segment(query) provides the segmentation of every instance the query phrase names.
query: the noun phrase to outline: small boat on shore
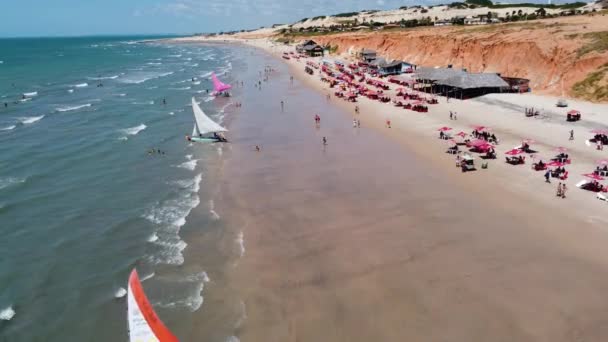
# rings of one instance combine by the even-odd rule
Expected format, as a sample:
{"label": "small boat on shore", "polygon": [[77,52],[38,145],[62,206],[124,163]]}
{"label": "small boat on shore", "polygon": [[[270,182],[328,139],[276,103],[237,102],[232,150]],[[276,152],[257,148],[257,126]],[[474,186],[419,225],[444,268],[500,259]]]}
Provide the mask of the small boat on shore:
{"label": "small boat on shore", "polygon": [[178,342],[178,340],[158,317],[153,308],[149,302],[141,284],[137,271],[134,268],[129,277],[127,295],[129,342],[136,342],[146,341],[157,342]]}
{"label": "small boat on shore", "polygon": [[226,138],[223,136],[223,132],[227,132],[228,130],[215,122],[206,115],[197,103],[193,96],[192,101],[192,107],[195,121],[192,136],[186,136],[187,141],[200,142],[227,142]]}

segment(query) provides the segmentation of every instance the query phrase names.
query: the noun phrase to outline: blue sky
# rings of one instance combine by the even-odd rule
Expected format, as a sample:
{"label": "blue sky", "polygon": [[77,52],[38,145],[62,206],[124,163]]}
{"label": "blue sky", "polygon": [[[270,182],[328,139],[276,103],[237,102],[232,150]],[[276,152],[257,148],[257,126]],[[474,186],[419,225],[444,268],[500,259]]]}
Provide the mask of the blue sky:
{"label": "blue sky", "polygon": [[[292,22],[307,17],[367,9],[391,9],[406,5],[441,3],[442,0],[248,0],[59,0],[4,0],[0,12],[0,37],[25,36],[59,36],[117,34],[191,33],[254,28],[279,23]],[[453,2],[446,0],[442,3]]]}

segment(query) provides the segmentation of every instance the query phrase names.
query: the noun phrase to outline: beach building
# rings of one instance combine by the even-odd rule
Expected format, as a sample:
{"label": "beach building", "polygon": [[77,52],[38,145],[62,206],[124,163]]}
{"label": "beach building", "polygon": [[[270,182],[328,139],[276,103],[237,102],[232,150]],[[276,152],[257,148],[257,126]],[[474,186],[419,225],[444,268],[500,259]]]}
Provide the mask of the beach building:
{"label": "beach building", "polygon": [[308,41],[305,41],[301,44],[296,46],[296,51],[299,53],[312,57],[324,56],[324,51],[323,47],[316,43],[315,41],[311,40],[306,40]]}
{"label": "beach building", "polygon": [[376,51],[363,48],[359,53],[359,57],[361,61],[366,63],[370,63],[375,60],[376,60],[377,56],[377,55]]}
{"label": "beach building", "polygon": [[491,93],[500,93],[509,89],[509,84],[496,73],[469,73],[463,72],[461,73],[455,74],[450,77],[435,83],[434,88],[438,90],[443,95],[463,99],[471,98]]}
{"label": "beach building", "polygon": [[379,74],[383,76],[390,75],[397,75],[402,73],[402,66],[403,62],[399,60],[388,61],[384,58],[380,57],[381,58],[377,58],[369,63],[370,67],[377,70]]}

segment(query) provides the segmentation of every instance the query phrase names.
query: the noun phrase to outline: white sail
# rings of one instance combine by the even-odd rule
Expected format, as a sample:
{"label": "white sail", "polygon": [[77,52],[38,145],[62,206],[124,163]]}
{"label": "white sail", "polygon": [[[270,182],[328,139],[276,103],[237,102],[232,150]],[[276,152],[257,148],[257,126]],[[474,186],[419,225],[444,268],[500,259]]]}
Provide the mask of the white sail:
{"label": "white sail", "polygon": [[[195,121],[195,127],[193,133],[193,136],[204,135],[210,133],[214,133],[225,132],[228,130],[212,120],[204,113],[200,107],[196,102],[194,98],[192,98],[192,105]],[[195,135],[194,133],[199,133]]]}
{"label": "white sail", "polygon": [[149,302],[144,292],[140,281],[136,271],[134,269],[129,278],[127,294],[129,335],[129,342],[178,342],[178,339],[171,333],[157,316]]}

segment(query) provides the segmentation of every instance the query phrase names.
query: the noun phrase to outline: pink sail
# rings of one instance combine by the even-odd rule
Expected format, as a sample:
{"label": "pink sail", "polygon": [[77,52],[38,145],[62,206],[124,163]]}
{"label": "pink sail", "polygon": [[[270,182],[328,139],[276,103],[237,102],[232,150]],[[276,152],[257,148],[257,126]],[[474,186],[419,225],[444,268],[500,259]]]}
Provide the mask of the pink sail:
{"label": "pink sail", "polygon": [[220,81],[214,73],[212,75],[212,80],[214,88],[214,92],[217,93],[225,92],[226,91],[230,90],[232,86],[228,84],[226,84]]}

